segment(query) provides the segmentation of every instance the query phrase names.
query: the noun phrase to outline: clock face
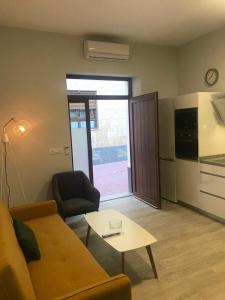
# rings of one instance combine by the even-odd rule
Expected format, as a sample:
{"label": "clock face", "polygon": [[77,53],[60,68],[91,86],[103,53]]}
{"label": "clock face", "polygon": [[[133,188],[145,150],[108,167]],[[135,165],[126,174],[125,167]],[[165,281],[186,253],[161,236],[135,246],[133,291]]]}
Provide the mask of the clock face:
{"label": "clock face", "polygon": [[219,77],[219,73],[217,69],[213,68],[212,68],[208,70],[205,75],[205,81],[208,86],[212,86],[217,82]]}

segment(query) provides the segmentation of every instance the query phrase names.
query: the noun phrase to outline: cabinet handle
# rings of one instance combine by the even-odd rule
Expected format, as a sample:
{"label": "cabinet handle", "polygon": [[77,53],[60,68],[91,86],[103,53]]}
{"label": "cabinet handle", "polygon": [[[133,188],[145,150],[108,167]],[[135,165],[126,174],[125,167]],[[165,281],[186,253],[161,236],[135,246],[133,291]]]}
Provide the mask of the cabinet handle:
{"label": "cabinet handle", "polygon": [[216,177],[223,178],[225,179],[225,176],[221,175],[208,172],[202,171],[199,172],[202,174],[208,175]]}

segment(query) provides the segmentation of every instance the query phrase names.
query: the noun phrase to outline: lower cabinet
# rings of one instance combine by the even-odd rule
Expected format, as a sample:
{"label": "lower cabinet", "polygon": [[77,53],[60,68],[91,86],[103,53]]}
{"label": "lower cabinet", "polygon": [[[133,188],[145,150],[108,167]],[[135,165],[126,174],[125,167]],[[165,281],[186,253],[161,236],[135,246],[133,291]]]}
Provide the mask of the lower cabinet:
{"label": "lower cabinet", "polygon": [[200,163],[200,186],[199,184],[200,191],[200,198],[201,208],[206,211],[221,218],[225,219],[225,168],[223,167],[206,164]]}
{"label": "lower cabinet", "polygon": [[199,176],[200,172],[199,167],[199,162],[190,161],[186,160],[178,159],[176,161],[176,178],[177,200],[195,206],[198,201],[199,195]]}
{"label": "lower cabinet", "polygon": [[173,202],[177,202],[176,199],[176,163],[175,161],[163,160],[161,158],[160,163],[160,173],[161,193],[161,197],[167,200],[169,200]]}
{"label": "lower cabinet", "polygon": [[225,220],[225,200],[219,198],[212,195],[207,194],[203,192],[200,192],[199,204],[199,208],[203,209],[202,210],[207,212],[217,217],[221,218]]}
{"label": "lower cabinet", "polygon": [[176,162],[176,180],[177,200],[185,203],[202,210],[217,217],[221,218],[225,220],[225,168],[223,167],[185,160],[177,159]]}

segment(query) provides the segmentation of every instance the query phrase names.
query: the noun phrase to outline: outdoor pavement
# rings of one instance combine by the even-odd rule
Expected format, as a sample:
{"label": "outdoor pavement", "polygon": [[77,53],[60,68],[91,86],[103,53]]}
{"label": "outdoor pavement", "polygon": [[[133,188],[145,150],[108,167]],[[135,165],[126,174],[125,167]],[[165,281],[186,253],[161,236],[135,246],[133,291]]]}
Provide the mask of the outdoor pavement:
{"label": "outdoor pavement", "polygon": [[127,161],[120,161],[122,162],[117,162],[101,164],[93,166],[94,180],[94,186],[100,191],[101,195],[101,197],[109,196],[128,192],[128,166]]}

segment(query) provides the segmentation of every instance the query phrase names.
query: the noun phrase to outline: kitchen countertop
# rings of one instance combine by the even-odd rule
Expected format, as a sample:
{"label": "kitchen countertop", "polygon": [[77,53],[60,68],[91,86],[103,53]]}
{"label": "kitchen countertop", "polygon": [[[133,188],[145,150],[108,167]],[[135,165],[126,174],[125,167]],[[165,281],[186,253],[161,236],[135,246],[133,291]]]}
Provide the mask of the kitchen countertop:
{"label": "kitchen countertop", "polygon": [[218,155],[205,157],[201,157],[200,159],[200,163],[203,163],[213,165],[225,167],[225,154],[221,154],[223,155]]}

